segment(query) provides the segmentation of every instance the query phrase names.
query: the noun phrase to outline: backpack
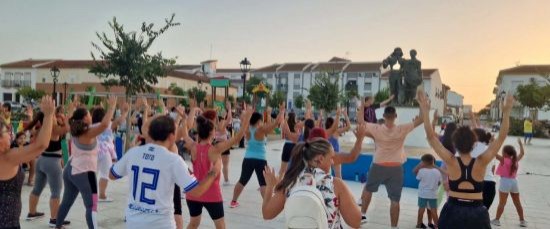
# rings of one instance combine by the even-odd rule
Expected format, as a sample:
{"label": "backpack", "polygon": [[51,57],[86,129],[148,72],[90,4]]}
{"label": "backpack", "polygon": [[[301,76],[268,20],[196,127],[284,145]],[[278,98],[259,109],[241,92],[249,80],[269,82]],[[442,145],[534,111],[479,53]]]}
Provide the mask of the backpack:
{"label": "backpack", "polygon": [[316,188],[316,179],[312,176],[313,183],[309,185],[305,185],[298,182],[290,189],[284,208],[286,223],[286,228],[299,229],[311,228],[324,229],[332,229],[333,227],[329,228],[327,219],[328,211],[324,203],[324,198],[321,192]]}

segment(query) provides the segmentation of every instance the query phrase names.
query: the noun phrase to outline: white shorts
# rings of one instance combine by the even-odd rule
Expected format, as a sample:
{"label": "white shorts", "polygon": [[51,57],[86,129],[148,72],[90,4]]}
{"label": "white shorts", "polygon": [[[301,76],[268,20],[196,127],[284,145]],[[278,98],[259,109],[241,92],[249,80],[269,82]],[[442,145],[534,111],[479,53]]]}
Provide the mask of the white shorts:
{"label": "white shorts", "polygon": [[110,155],[111,154],[107,154],[103,153],[98,155],[98,165],[97,163],[98,174],[99,178],[108,179],[109,179],[110,168],[112,167],[112,159]]}
{"label": "white shorts", "polygon": [[518,181],[514,178],[507,178],[501,177],[500,181],[499,190],[500,192],[505,193],[519,193]]}

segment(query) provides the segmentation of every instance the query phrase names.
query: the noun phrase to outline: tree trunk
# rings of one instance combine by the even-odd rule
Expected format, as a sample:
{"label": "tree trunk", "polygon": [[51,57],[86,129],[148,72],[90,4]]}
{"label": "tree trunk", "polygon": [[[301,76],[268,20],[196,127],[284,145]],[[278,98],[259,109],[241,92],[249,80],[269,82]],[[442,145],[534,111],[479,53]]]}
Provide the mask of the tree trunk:
{"label": "tree trunk", "polygon": [[[131,121],[132,110],[131,108],[127,115],[126,120],[126,131],[125,139],[123,143],[123,147],[124,151],[123,154],[127,152],[130,146],[131,138],[131,130],[132,126]],[[132,105],[133,103],[132,99],[130,97],[126,96],[126,102],[127,100],[129,104]],[[133,107],[135,106],[131,106],[129,107]],[[136,110],[137,112],[137,109]]]}

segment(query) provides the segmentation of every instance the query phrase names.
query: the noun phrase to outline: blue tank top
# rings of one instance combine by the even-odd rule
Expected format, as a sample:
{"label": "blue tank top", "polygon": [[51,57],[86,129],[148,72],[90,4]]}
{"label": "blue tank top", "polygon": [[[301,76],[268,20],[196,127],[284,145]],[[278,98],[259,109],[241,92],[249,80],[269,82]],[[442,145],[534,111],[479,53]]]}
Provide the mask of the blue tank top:
{"label": "blue tank top", "polygon": [[256,140],[255,137],[256,128],[251,127],[249,128],[250,134],[250,138],[248,141],[248,145],[245,152],[245,158],[258,159],[262,160],[266,160],[266,142],[265,138],[261,141]]}
{"label": "blue tank top", "polygon": [[331,135],[328,139],[328,140],[332,145],[335,152],[335,153],[339,153],[340,151],[340,146],[338,141],[339,140],[332,136]]}

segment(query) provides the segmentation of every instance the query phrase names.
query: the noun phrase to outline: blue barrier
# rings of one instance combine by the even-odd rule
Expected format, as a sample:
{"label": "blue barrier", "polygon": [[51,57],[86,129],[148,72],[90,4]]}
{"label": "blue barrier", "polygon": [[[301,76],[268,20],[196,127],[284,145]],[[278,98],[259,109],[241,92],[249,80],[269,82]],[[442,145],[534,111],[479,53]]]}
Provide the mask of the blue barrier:
{"label": "blue barrier", "polygon": [[117,156],[117,160],[120,160],[122,158],[123,154],[123,140],[120,136],[116,136],[118,137],[115,137],[115,148]]}
{"label": "blue barrier", "polygon": [[[373,154],[361,154],[355,163],[347,164],[342,164],[342,179],[347,180],[365,182],[367,177],[368,172],[372,163],[373,158]],[[406,162],[403,164],[404,172],[404,187],[418,188],[418,181],[415,174],[413,172],[414,167],[420,163],[420,159],[416,158],[408,157]],[[436,161],[436,166],[441,166],[441,161]]]}

